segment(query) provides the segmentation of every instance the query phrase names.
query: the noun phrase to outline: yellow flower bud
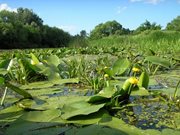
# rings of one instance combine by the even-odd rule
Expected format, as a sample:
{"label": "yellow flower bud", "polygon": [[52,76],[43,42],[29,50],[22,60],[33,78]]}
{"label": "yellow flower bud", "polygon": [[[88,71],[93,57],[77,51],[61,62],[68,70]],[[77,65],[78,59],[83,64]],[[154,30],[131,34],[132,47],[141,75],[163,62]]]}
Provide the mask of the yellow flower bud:
{"label": "yellow flower bud", "polygon": [[133,67],[132,71],[135,72],[139,72],[141,70],[139,68]]}
{"label": "yellow flower bud", "polygon": [[109,76],[110,75],[106,74],[105,73],[104,78],[108,78]]}
{"label": "yellow flower bud", "polygon": [[34,65],[36,65],[36,63],[32,60],[31,59],[31,64]]}
{"label": "yellow flower bud", "polygon": [[128,81],[132,84],[136,84],[135,85],[138,83],[138,79],[134,78],[136,77],[132,77],[128,79],[130,80]]}
{"label": "yellow flower bud", "polygon": [[105,66],[104,69],[108,69],[110,67]]}

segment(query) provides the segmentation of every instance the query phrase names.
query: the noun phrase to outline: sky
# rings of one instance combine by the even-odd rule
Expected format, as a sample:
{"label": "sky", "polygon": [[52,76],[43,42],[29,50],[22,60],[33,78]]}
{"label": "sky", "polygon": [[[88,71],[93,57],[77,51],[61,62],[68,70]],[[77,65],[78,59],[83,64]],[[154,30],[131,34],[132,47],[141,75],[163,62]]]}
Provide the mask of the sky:
{"label": "sky", "polygon": [[101,23],[105,23],[107,21],[111,21],[115,20],[121,24],[124,28],[128,28],[132,30],[135,29],[147,20],[151,22],[151,23],[155,22],[165,28],[168,22],[170,22],[180,14],[180,0],[0,0],[0,11],[6,9],[4,10],[15,11],[16,13],[17,8],[21,7],[31,9],[41,18],[43,19],[44,23],[52,27],[57,27],[62,29],[68,32],[73,35],[78,34],[82,30],[86,30],[87,34],[96,27],[95,26]]}

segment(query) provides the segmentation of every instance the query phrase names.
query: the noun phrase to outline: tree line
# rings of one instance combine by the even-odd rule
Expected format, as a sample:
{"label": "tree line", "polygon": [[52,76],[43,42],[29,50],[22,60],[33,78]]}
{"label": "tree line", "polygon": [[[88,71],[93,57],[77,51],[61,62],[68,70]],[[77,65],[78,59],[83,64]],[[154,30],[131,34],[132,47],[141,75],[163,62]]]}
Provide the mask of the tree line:
{"label": "tree line", "polygon": [[52,47],[60,47],[67,46],[71,39],[71,35],[68,33],[56,27],[51,27],[47,25],[43,25],[43,20],[36,14],[33,11],[26,8],[19,8],[18,7],[17,12],[12,12],[5,10],[1,11],[0,14],[0,48],[2,49],[23,48],[38,48],[47,47],[45,48]]}
{"label": "tree line", "polygon": [[[81,31],[80,34],[73,36],[59,28],[55,27],[51,27],[43,24],[43,20],[35,13],[31,10],[26,8],[19,8],[18,7],[17,12],[13,12],[7,11],[6,10],[0,11],[0,49],[26,48],[47,48],[66,47],[70,45],[71,44],[73,44],[73,46],[79,46],[80,43],[81,45],[80,46],[84,46],[84,43],[87,44],[86,40],[88,39],[92,40],[110,36],[113,35],[121,36],[122,35],[128,35],[139,34],[145,31],[162,30],[162,26],[159,25],[155,23],[152,23],[147,20],[143,23],[136,29],[135,30],[131,30],[127,28],[125,28],[118,22],[114,20],[112,21],[106,21],[108,22],[98,24],[89,34],[84,30]],[[180,16],[177,16],[177,17],[167,24],[165,30],[169,31],[180,31]]]}
{"label": "tree line", "polygon": [[[139,34],[145,31],[150,30],[148,31],[158,30],[162,30],[162,26],[155,23],[152,23],[147,20],[143,23],[136,29],[135,30],[131,30],[124,28],[123,27],[121,24],[114,20],[112,21],[108,21],[104,23],[101,23],[98,25],[91,31],[90,36],[91,39],[97,39],[110,36],[113,35],[126,35],[135,34]],[[180,16],[177,16],[177,17],[167,24],[166,28],[164,29],[167,31],[179,31],[180,33]]]}

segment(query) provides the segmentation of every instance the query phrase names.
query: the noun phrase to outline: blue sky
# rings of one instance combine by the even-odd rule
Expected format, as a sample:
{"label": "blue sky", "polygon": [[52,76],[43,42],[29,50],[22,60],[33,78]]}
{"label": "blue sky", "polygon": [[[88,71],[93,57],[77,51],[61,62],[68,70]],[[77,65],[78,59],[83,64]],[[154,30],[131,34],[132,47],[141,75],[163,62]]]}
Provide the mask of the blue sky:
{"label": "blue sky", "polygon": [[12,11],[16,11],[17,8],[22,7],[32,9],[36,13],[43,19],[44,23],[50,26],[55,26],[63,29],[67,31],[73,35],[78,33],[82,30],[86,30],[89,33],[95,26],[99,24],[107,21],[116,20],[126,28],[135,29],[147,19],[151,22],[155,22],[161,26],[165,27],[168,22],[180,15],[180,0],[0,0],[0,10],[4,9]]}

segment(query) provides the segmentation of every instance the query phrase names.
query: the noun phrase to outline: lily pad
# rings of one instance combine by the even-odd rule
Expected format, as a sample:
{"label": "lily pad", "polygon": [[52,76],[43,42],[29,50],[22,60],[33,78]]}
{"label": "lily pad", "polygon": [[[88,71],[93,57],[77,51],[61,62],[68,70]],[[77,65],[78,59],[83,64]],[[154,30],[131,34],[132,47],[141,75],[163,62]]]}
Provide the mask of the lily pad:
{"label": "lily pad", "polygon": [[78,101],[70,104],[65,104],[62,109],[62,113],[61,117],[64,119],[68,119],[75,116],[82,115],[87,115],[98,111],[103,107],[104,107],[105,104],[96,104],[98,105],[91,104],[83,100],[82,101]]}

